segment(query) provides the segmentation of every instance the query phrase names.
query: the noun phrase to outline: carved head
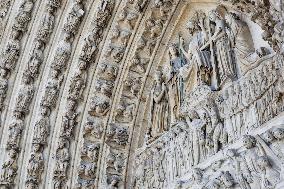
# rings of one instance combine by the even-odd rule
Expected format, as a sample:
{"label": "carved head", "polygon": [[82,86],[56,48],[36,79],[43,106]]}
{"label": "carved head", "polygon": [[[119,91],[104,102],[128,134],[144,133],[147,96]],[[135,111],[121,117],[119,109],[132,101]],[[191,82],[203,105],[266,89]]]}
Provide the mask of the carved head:
{"label": "carved head", "polygon": [[163,76],[162,71],[158,70],[156,70],[155,75],[155,79],[156,83],[157,83],[161,84],[162,82],[162,74]]}
{"label": "carved head", "polygon": [[22,117],[22,113],[18,111],[14,111],[13,114],[13,116],[17,119],[21,119]]}
{"label": "carved head", "polygon": [[46,106],[42,106],[40,110],[40,114],[43,116],[48,116],[50,111],[50,109]]}
{"label": "carved head", "polygon": [[2,68],[0,68],[0,77],[2,78],[6,78],[8,75],[8,71],[6,69]]}
{"label": "carved head", "polygon": [[260,156],[257,160],[257,164],[260,168],[261,170],[265,170],[266,168],[271,167],[271,165],[268,158],[265,156]]}
{"label": "carved head", "polygon": [[33,147],[33,152],[40,152],[41,148],[41,144],[37,143],[34,143],[32,147]]}
{"label": "carved head", "polygon": [[35,43],[35,49],[41,49],[43,46],[43,42],[39,40],[36,40]]}
{"label": "carved head", "polygon": [[272,130],[272,134],[276,139],[281,140],[284,138],[284,129],[280,128],[275,128],[277,129]]}
{"label": "carved head", "polygon": [[9,152],[9,157],[13,159],[15,159],[17,157],[18,151],[17,149],[10,149]]}
{"label": "carved head", "polygon": [[194,182],[198,183],[202,181],[203,170],[202,172],[202,170],[198,168],[194,168],[192,172],[192,178]]}
{"label": "carved head", "polygon": [[87,67],[87,63],[85,61],[81,60],[80,60],[78,64],[78,68],[81,70],[85,70]]}
{"label": "carved head", "polygon": [[74,110],[76,108],[77,102],[74,100],[68,100],[67,105],[67,110]]}
{"label": "carved head", "polygon": [[53,69],[50,73],[51,78],[53,78],[53,79],[58,77],[60,72],[57,70]]}
{"label": "carved head", "polygon": [[18,30],[14,30],[13,28],[11,35],[11,38],[14,40],[18,39],[20,36],[20,32]]}
{"label": "carved head", "polygon": [[272,133],[272,132],[268,130],[267,132],[266,130],[266,132],[262,134],[263,139],[267,142],[270,143],[274,141],[275,139],[275,138]]}
{"label": "carved head", "polygon": [[59,140],[58,143],[58,148],[60,149],[64,149],[62,148],[67,147],[68,143],[68,140],[63,138]]}
{"label": "carved head", "polygon": [[171,43],[169,46],[169,51],[171,58],[174,58],[178,56],[178,54],[179,54],[177,45],[175,43]]}
{"label": "carved head", "polygon": [[26,85],[30,84],[32,80],[31,76],[27,73],[25,72],[23,75],[22,83]]}
{"label": "carved head", "polygon": [[251,148],[255,147],[256,143],[256,140],[253,136],[249,135],[244,135],[243,138],[243,144],[247,149],[251,149]]}
{"label": "carved head", "polygon": [[221,175],[221,180],[223,184],[226,188],[231,188],[234,184],[233,178],[229,172],[227,170],[225,173],[224,171]]}
{"label": "carved head", "polygon": [[226,153],[226,155],[230,158],[234,158],[236,155],[236,150],[234,149],[228,149]]}

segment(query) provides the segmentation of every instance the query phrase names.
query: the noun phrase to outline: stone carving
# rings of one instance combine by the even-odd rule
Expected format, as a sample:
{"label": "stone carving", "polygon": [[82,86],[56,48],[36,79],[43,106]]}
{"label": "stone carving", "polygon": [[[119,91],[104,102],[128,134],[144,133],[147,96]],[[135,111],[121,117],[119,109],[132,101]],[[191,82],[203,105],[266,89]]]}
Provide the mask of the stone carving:
{"label": "stone carving", "polygon": [[61,188],[64,186],[67,174],[68,167],[70,158],[70,154],[68,149],[69,141],[66,139],[61,139],[58,143],[58,150],[57,148],[55,159],[56,157],[56,164],[54,169],[53,176],[54,188]]}
{"label": "stone carving", "polygon": [[107,143],[114,146],[120,146],[124,147],[128,142],[129,137],[129,133],[127,129],[127,128],[122,127],[114,124],[113,123],[107,132]]}
{"label": "stone carving", "polygon": [[89,121],[85,124],[84,129],[84,135],[86,135],[91,134],[89,135],[96,137],[94,138],[100,139],[102,135],[103,131],[103,123],[99,121]]}
{"label": "stone carving", "polygon": [[38,78],[39,74],[39,70],[44,58],[43,51],[43,43],[40,41],[36,41],[35,44],[35,46],[30,56],[30,58],[28,64],[28,65],[25,70],[27,72],[24,72],[34,79]]}
{"label": "stone carving", "polygon": [[117,108],[115,113],[115,117],[116,121],[121,122],[128,123],[126,122],[131,122],[133,119],[133,112],[135,109],[135,104],[128,104],[128,103],[124,101],[123,100]]}
{"label": "stone carving", "polygon": [[54,59],[52,63],[52,68],[59,71],[63,71],[63,69],[65,69],[67,65],[66,65],[68,60],[69,60],[71,53],[71,49],[72,49],[70,40],[71,36],[69,33],[64,33],[63,38],[59,43],[57,48],[56,53],[54,57]]}
{"label": "stone carving", "polygon": [[29,109],[29,106],[33,97],[34,93],[34,88],[32,80],[32,78],[24,74],[22,82],[23,83],[20,87],[20,88],[17,99],[16,100],[16,105],[15,110],[24,114],[28,113]]}
{"label": "stone carving", "polygon": [[[0,31],[2,46],[2,55],[0,59],[0,99],[1,119],[0,138],[2,143],[1,160],[0,188],[15,188],[19,187],[32,188],[169,188],[183,189],[198,188],[272,188],[279,189],[284,187],[283,166],[284,157],[282,120],[284,107],[283,66],[283,3],[279,0],[262,1],[244,0],[235,1],[224,0],[224,6],[213,2],[208,5],[195,1],[188,4],[182,1],[166,0],[130,0],[124,1],[102,0],[98,2],[78,0],[70,2],[59,0],[38,1],[34,0],[23,0],[19,3],[14,0],[1,0],[0,5]],[[160,79],[153,77],[155,70],[161,70]],[[186,14],[191,18],[186,24]],[[90,17],[83,21],[85,15]],[[52,178],[47,183],[46,178]]]}
{"label": "stone carving", "polygon": [[106,97],[98,97],[94,99],[93,100],[91,103],[91,107],[89,113],[90,115],[99,117],[104,116],[106,115],[109,110],[110,106],[110,99]]}
{"label": "stone carving", "polygon": [[79,28],[82,18],[83,17],[85,12],[84,13],[84,8],[82,2],[84,0],[75,0],[75,1],[71,9],[71,10],[68,15],[64,26],[64,29],[68,34],[69,32],[75,35],[77,32]]}
{"label": "stone carving", "polygon": [[8,187],[12,187],[14,183],[14,179],[16,175],[17,169],[18,171],[17,160],[18,150],[16,149],[12,149],[10,150],[9,151],[9,156],[7,160],[2,164],[2,169],[0,177],[0,186],[3,185]]}
{"label": "stone carving", "polygon": [[18,149],[20,148],[20,144],[21,134],[24,128],[23,114],[20,112],[15,111],[14,114],[13,118],[11,122],[11,124],[9,124],[9,135],[6,148],[9,150],[10,149]]}
{"label": "stone carving", "polygon": [[150,104],[149,121],[149,127],[148,125],[149,134],[154,138],[159,137],[163,132],[168,130],[169,119],[168,114],[169,116],[169,100],[167,94],[167,88],[165,83],[163,80],[161,71],[157,71],[156,75],[155,76],[155,83],[152,88],[150,100],[151,100]]}
{"label": "stone carving", "polygon": [[47,43],[53,30],[54,26],[55,19],[54,12],[54,6],[47,6],[42,20],[41,21],[38,32],[37,33],[37,39],[42,41],[46,43]]}
{"label": "stone carving", "polygon": [[19,31],[13,30],[11,36],[10,40],[9,40],[7,45],[2,53],[2,56],[0,64],[1,68],[6,69],[10,71],[10,70],[14,69],[16,63],[19,57],[20,49],[21,48],[20,43],[20,35],[21,35]]}
{"label": "stone carving", "polygon": [[18,11],[18,13],[15,18],[15,22],[13,26],[13,28],[19,31],[25,32],[27,29],[28,24],[31,19],[31,15],[34,5],[35,0],[24,0],[20,7]]}
{"label": "stone carving", "polygon": [[1,68],[0,71],[0,102],[1,108],[0,107],[1,112],[4,107],[4,101],[6,97],[8,86],[8,71],[5,69]]}
{"label": "stone carving", "polygon": [[50,77],[47,82],[46,87],[46,91],[42,99],[41,104],[41,105],[49,107],[54,107],[56,104],[58,97],[59,93],[59,89],[63,80],[62,76],[59,76],[59,74],[60,72],[56,70],[52,70],[50,74]]}
{"label": "stone carving", "polygon": [[34,145],[33,143],[33,151],[29,160],[29,163],[27,168],[28,172],[28,178],[26,182],[26,188],[37,188],[40,181],[41,178],[40,177],[42,173],[44,165],[44,160],[42,152],[42,145],[40,144],[35,143]]}

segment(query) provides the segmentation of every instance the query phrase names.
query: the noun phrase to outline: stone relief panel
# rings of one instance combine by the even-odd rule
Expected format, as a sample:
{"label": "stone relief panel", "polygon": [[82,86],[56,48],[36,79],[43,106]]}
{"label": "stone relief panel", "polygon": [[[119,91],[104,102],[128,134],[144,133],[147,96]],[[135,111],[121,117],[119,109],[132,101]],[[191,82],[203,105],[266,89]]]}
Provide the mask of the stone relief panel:
{"label": "stone relief panel", "polygon": [[[260,1],[239,1],[223,0],[219,2],[213,0],[198,2],[167,0],[126,0],[122,1],[106,0],[95,1],[89,0],[50,0],[46,1],[26,0],[19,2],[11,0],[0,0],[0,39],[2,55],[0,59],[0,108],[3,134],[0,145],[4,152],[1,156],[0,188],[107,188],[112,189],[135,188],[139,189],[154,188],[188,189],[193,188],[234,188],[238,189],[263,188],[279,189],[284,187],[283,168],[284,153],[283,140],[284,81],[283,50],[283,2],[278,0]],[[252,22],[261,28],[252,30]]]}
{"label": "stone relief panel", "polygon": [[[145,132],[141,133],[144,140],[136,151],[135,162],[131,163],[134,168],[133,181],[131,187],[139,188],[281,188],[282,182],[281,171],[283,167],[281,158],[272,159],[275,153],[268,149],[266,140],[275,140],[272,133],[276,130],[281,132],[282,126],[263,127],[271,120],[282,114],[283,109],[282,94],[279,82],[282,83],[281,69],[283,69],[282,56],[264,47],[255,47],[253,35],[247,23],[241,19],[240,12],[235,11],[223,5],[217,5],[216,7],[205,11],[199,10],[191,14],[186,26],[188,39],[184,39],[182,35],[173,33],[172,38],[175,42],[168,45],[169,58],[162,58],[162,61],[168,61],[153,71],[153,84],[149,92],[146,110],[147,114],[144,123]],[[250,162],[246,162],[246,155],[251,153],[253,147],[259,148]],[[254,167],[255,171],[249,169],[250,164]],[[250,139],[252,144],[248,147]],[[281,147],[277,150],[281,153]],[[227,169],[232,165],[231,170]],[[233,156],[235,161],[231,161]]]}

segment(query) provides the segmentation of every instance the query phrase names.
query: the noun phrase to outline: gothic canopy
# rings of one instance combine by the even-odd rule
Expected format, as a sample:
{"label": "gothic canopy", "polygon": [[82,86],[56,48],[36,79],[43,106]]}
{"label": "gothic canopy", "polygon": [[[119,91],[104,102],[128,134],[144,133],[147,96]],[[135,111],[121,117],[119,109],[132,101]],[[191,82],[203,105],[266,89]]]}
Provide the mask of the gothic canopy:
{"label": "gothic canopy", "polygon": [[0,184],[0,189],[41,189],[245,189],[284,189],[284,2],[280,0],[0,0]]}

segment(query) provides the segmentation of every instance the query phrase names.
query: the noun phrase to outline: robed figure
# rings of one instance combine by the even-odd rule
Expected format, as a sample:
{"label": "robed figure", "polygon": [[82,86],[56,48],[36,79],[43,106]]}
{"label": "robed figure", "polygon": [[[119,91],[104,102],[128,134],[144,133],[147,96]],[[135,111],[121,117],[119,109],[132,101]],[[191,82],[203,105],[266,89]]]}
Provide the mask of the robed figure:
{"label": "robed figure", "polygon": [[163,82],[162,76],[162,72],[158,70],[155,76],[155,82],[152,89],[150,99],[150,106],[149,125],[148,127],[151,137],[155,138],[161,135],[163,132],[168,130],[168,120],[169,118],[168,113],[169,107],[168,103],[167,90],[165,82]]}

